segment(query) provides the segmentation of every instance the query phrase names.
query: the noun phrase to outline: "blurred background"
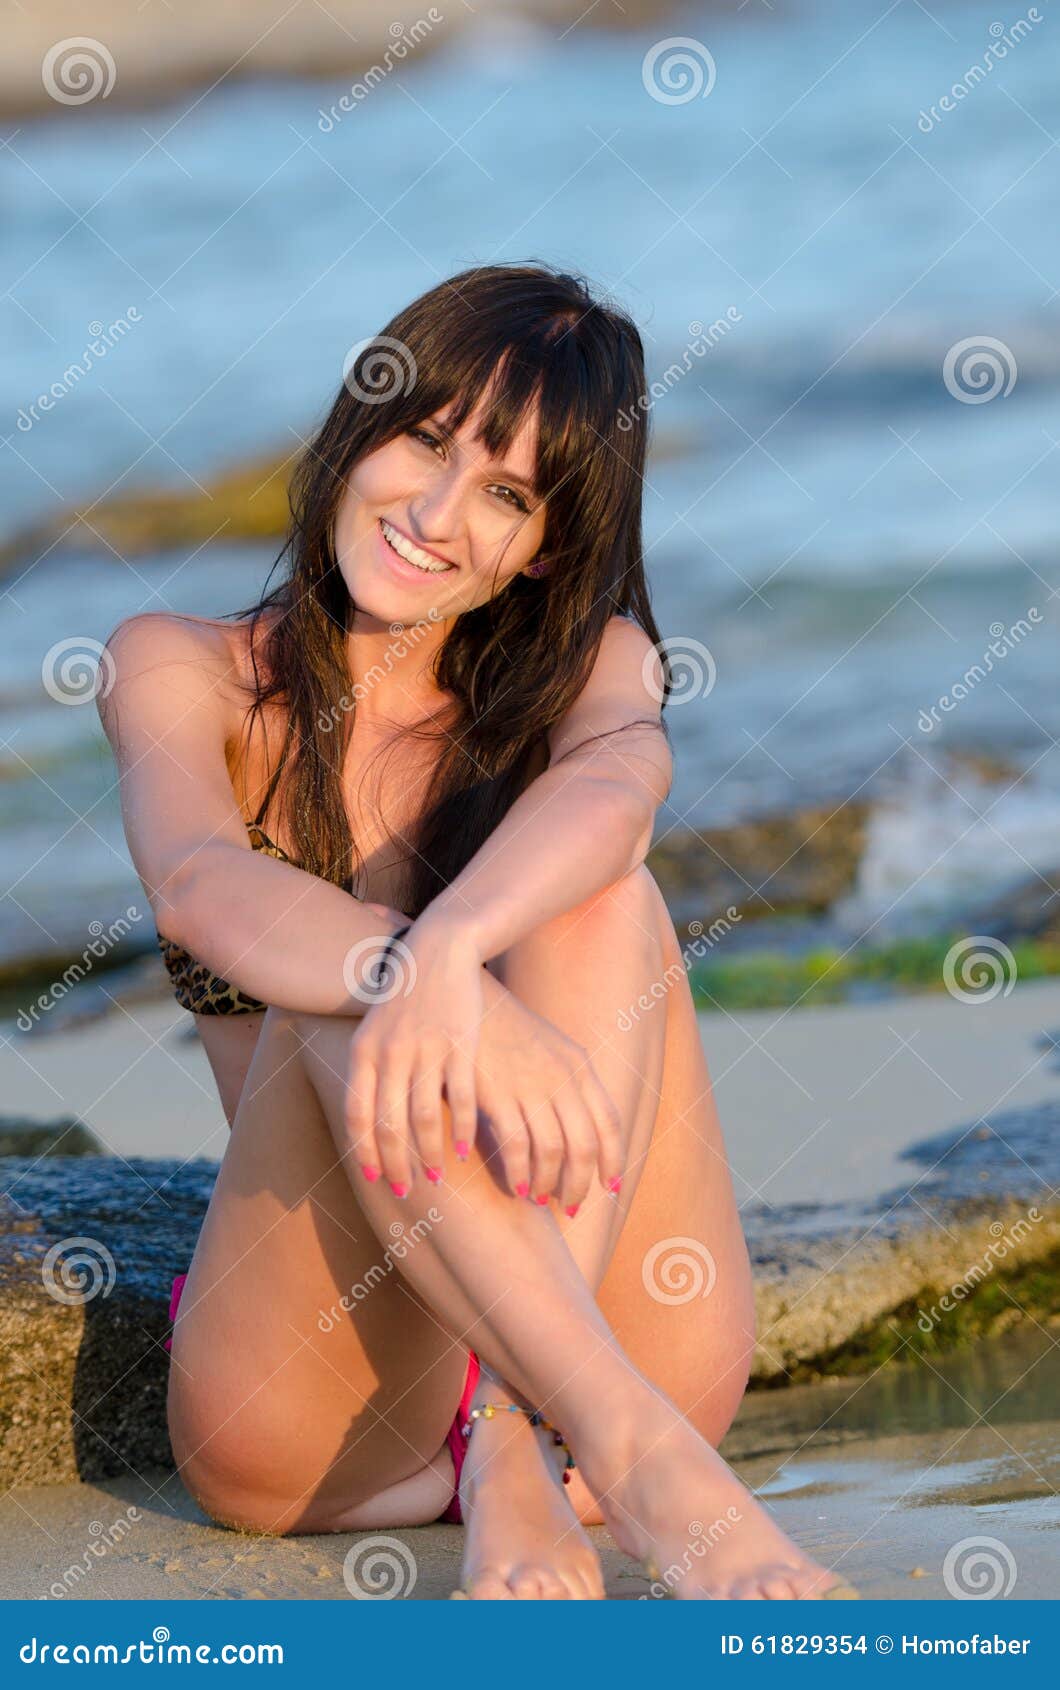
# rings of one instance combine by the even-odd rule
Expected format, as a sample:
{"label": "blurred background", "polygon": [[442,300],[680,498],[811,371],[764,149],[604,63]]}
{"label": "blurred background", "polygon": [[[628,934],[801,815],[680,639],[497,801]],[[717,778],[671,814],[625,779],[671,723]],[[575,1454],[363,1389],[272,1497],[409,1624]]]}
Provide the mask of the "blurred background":
{"label": "blurred background", "polygon": [[[121,617],[143,609],[217,614],[255,597],[279,543],[289,465],[337,389],[347,352],[418,292],[472,262],[537,258],[578,270],[635,314],[648,348],[654,445],[645,500],[649,576],[679,682],[669,713],[678,767],[654,859],[678,920],[709,919],[733,902],[748,916],[726,958],[750,957],[746,980],[713,975],[715,992],[788,997],[809,980],[754,976],[764,954],[791,959],[831,946],[848,959],[820,989],[875,992],[881,981],[841,978],[861,948],[891,947],[876,973],[939,972],[916,948],[983,912],[991,934],[1049,939],[1059,806],[1054,533],[1060,371],[1056,23],[1046,7],[1008,16],[965,0],[751,0],[715,5],[514,3],[388,8],[349,1],[133,7],[43,0],[8,13],[0,183],[4,231],[0,435],[0,792],[0,962],[8,988],[82,950],[86,929],[143,899],[124,846],[112,765],[92,701],[97,647]],[[108,961],[153,943],[142,927]],[[1027,966],[1052,967],[1048,941]]]}

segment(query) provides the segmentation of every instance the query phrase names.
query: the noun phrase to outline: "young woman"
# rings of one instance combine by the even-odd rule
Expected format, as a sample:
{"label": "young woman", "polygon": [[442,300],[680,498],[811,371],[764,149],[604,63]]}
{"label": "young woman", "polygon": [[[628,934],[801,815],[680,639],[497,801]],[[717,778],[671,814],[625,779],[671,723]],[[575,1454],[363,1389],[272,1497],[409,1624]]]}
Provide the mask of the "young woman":
{"label": "young woman", "polygon": [[[169,1409],[172,1444],[185,1484],[215,1520],[268,1533],[354,1532],[465,1518],[463,1591],[476,1598],[601,1597],[601,1570],[583,1524],[601,1521],[679,1597],[806,1597],[845,1589],[782,1534],[714,1451],[742,1399],[754,1337],[750,1274],[679,944],[645,857],[672,767],[660,711],[667,684],[644,574],[640,522],[646,426],[643,348],[634,325],[572,278],[538,266],[491,266],[463,272],[415,301],[361,350],[296,475],[285,578],[231,622],[148,614],[124,621],[109,640],[114,681],[100,709],[119,763],[126,834],[181,1002],[194,1011],[232,1131],[174,1325]],[[659,1292],[653,1264],[689,1246],[705,1265],[706,1296]],[[651,1011],[625,1014],[658,981]]]}

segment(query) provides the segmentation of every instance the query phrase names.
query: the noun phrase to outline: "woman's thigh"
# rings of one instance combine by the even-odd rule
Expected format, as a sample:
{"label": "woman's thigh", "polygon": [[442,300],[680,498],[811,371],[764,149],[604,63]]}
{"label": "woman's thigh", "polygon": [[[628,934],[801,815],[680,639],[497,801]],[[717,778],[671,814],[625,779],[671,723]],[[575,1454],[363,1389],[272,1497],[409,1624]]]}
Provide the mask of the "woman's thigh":
{"label": "woman's thigh", "polygon": [[560,1218],[568,1241],[622,1347],[639,1370],[664,1390],[713,1443],[724,1434],[742,1397],[753,1346],[753,1298],[748,1260],[696,1013],[680,946],[662,893],[648,870],[642,867],[594,900],[530,935],[495,964],[499,977],[525,1001],[587,1047],[622,1116],[627,1145],[627,1168],[619,1209],[600,1193],[573,1222]]}
{"label": "woman's thigh", "polygon": [[[190,1268],[173,1340],[169,1403],[170,1437],[183,1478],[208,1512],[230,1523],[277,1531],[327,1529],[337,1515],[428,1469],[441,1449],[461,1391],[467,1357],[413,1293],[362,1215],[299,1056],[300,1044],[289,1017],[273,1009],[266,1014],[238,1105],[228,1148]],[[449,1500],[444,1463],[439,1463],[436,1482],[418,1490],[424,1520],[435,1517]]]}

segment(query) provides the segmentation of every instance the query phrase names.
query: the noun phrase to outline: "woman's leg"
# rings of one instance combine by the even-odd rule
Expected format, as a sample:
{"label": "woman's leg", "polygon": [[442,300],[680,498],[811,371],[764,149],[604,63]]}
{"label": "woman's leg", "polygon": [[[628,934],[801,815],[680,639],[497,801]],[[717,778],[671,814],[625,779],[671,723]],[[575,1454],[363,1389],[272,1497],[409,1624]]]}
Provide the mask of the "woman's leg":
{"label": "woman's leg", "polygon": [[[770,1524],[691,1426],[622,1353],[551,1213],[510,1198],[497,1184],[477,1149],[456,1186],[417,1186],[404,1204],[378,1186],[356,1188],[361,1211],[383,1241],[395,1225],[429,1229],[399,1265],[413,1291],[412,1306],[439,1318],[431,1348],[429,1315],[407,1344],[393,1331],[394,1299],[375,1290],[377,1322],[367,1302],[335,1368],[313,1329],[313,1310],[372,1253],[352,1215],[320,1123],[329,1122],[342,1151],[343,1063],[350,1030],[336,1018],[277,1018],[265,1030],[189,1282],[174,1347],[174,1444],[191,1484],[215,1514],[274,1529],[323,1529],[385,1523],[379,1511],[387,1497],[410,1524],[410,1488],[423,1481],[458,1389],[456,1375],[436,1392],[417,1387],[451,1360],[441,1326],[472,1341],[492,1369],[564,1426],[608,1521],[625,1547],[669,1563],[682,1553],[689,1569],[677,1594],[784,1593],[808,1587],[817,1573]],[[689,1532],[723,1503],[726,1540],[712,1548],[709,1576],[689,1559]],[[263,1326],[255,1297],[263,1263],[268,1267],[270,1322]],[[369,1348],[374,1335],[385,1363],[373,1375]],[[220,1380],[207,1382],[203,1370],[216,1357]],[[440,1424],[433,1417],[440,1394],[446,1405]]]}

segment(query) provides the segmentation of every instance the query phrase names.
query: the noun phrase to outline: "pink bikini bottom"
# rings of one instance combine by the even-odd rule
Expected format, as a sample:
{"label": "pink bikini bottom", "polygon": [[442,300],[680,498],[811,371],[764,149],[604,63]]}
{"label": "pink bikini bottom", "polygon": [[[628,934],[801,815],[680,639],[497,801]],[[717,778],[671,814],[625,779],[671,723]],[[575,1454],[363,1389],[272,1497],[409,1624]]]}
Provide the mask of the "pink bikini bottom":
{"label": "pink bikini bottom", "polygon": [[[438,1520],[448,1523],[463,1523],[459,1500],[459,1481],[466,1452],[466,1441],[464,1430],[468,1423],[471,1404],[479,1378],[480,1366],[476,1353],[468,1350],[468,1361],[464,1385],[457,1413],[447,1433],[447,1443],[454,1466],[454,1495]],[[170,1324],[175,1320],[188,1274],[180,1274],[173,1278],[169,1310]],[[164,1345],[166,1351],[171,1350],[172,1338],[166,1338]]]}

